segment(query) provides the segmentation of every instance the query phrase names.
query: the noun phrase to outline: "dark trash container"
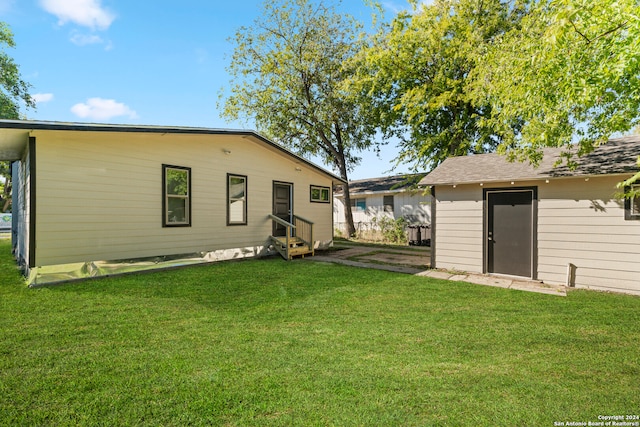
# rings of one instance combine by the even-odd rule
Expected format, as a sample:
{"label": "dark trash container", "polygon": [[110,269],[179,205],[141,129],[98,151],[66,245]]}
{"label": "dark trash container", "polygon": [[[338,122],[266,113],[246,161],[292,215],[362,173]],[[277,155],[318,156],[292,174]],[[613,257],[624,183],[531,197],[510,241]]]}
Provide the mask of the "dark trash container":
{"label": "dark trash container", "polygon": [[423,246],[430,246],[431,241],[430,237],[431,235],[430,230],[430,226],[425,224],[423,224],[419,226],[419,232],[418,236],[421,237],[420,245]]}
{"label": "dark trash container", "polygon": [[421,237],[420,230],[419,226],[415,225],[410,225],[406,228],[408,228],[408,237],[409,245],[414,245],[416,246],[421,244]]}

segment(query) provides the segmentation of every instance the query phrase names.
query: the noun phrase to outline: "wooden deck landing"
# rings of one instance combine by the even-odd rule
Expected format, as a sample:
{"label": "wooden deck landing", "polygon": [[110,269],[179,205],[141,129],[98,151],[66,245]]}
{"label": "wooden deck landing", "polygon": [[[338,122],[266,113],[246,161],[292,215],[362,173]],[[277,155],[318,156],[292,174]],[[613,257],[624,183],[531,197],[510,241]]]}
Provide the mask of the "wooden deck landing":
{"label": "wooden deck landing", "polygon": [[297,237],[289,237],[287,246],[287,238],[283,236],[281,237],[277,237],[271,236],[271,241],[275,248],[281,255],[284,259],[289,260],[296,256],[302,256],[309,255],[313,256],[314,250],[308,243]]}

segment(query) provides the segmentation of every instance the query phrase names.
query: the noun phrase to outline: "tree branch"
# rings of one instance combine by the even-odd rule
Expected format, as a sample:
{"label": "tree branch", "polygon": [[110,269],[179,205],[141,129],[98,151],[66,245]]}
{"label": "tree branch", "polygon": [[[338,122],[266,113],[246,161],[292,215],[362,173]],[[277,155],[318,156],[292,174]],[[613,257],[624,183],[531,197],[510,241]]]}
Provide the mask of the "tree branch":
{"label": "tree branch", "polygon": [[580,36],[589,44],[601,38],[603,38],[626,27],[629,21],[625,21],[617,26],[606,31],[602,33],[591,39],[584,34],[579,30],[574,22],[571,19],[570,22],[576,33]]}

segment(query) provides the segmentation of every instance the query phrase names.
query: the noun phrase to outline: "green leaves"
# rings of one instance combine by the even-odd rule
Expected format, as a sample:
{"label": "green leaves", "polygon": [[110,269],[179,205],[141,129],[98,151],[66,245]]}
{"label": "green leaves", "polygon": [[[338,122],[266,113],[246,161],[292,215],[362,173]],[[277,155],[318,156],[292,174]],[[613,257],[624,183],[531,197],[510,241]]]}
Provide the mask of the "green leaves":
{"label": "green leaves", "polygon": [[287,0],[278,5],[266,5],[264,17],[250,30],[243,29],[236,37],[237,48],[230,69],[239,79],[226,103],[225,114],[234,119],[245,111],[264,132],[302,153],[322,155],[342,172],[357,162],[356,151],[376,146],[370,142],[378,128],[384,138],[398,138],[401,146],[395,163],[408,163],[418,170],[434,167],[449,156],[498,151],[513,160],[539,162],[543,146],[578,146],[578,155],[585,154],[615,134],[629,132],[640,124],[640,5],[634,0],[435,0],[429,3],[410,0],[413,10],[400,13],[390,21],[378,20],[379,31],[366,40],[360,25],[322,6],[311,6],[308,0]]}
{"label": "green leaves", "polygon": [[[634,0],[605,0],[596,2],[584,0],[542,0],[536,2],[521,24],[489,47],[486,60],[478,69],[476,82],[483,82],[474,88],[477,97],[486,99],[493,109],[489,123],[503,132],[503,151],[516,151],[519,156],[532,149],[537,151],[546,146],[567,146],[578,142],[580,154],[590,152],[595,145],[605,142],[613,133],[628,132],[638,124],[640,69],[640,8]],[[512,123],[522,123],[522,127],[513,127]]]}
{"label": "green leaves", "polygon": [[[4,22],[0,22],[0,119],[19,119],[22,103],[27,108],[35,108],[35,102],[29,94],[31,86],[21,79],[18,66],[10,56],[6,53],[5,49],[16,47],[13,38],[13,34],[9,28]],[[0,162],[0,174],[7,182],[0,197],[0,213],[9,210],[10,204],[10,191],[11,187],[10,182],[11,178],[7,162]]]}
{"label": "green leaves", "polygon": [[19,73],[19,68],[12,58],[6,53],[5,49],[16,47],[13,38],[13,34],[9,28],[4,22],[0,22],[0,118],[9,119],[19,119],[22,101],[27,108],[35,108],[35,103],[29,94],[30,85],[22,80]]}
{"label": "green leaves", "polygon": [[339,14],[332,8],[306,0],[284,0],[277,3],[265,2],[263,13],[250,28],[240,28],[233,39],[235,47],[228,70],[232,77],[231,94],[220,97],[223,104],[223,116],[231,120],[241,119],[254,121],[259,130],[275,140],[301,154],[320,155],[346,179],[346,174],[359,160],[355,153],[372,146],[375,128],[361,112],[361,107],[344,87],[343,83],[354,71],[350,60],[363,46],[362,25],[348,16]]}
{"label": "green leaves", "polygon": [[435,166],[449,156],[492,151],[499,142],[498,133],[488,119],[492,110],[484,98],[474,96],[472,89],[475,68],[483,61],[487,44],[510,29],[519,20],[520,8],[507,6],[499,0],[484,1],[472,0],[437,0],[430,5],[416,4],[412,13],[401,13],[380,31],[376,38],[376,44],[362,53],[364,65],[352,82],[354,88],[369,97],[379,124],[386,137],[396,136],[401,140],[401,149],[396,161],[400,163],[413,163],[416,170]]}

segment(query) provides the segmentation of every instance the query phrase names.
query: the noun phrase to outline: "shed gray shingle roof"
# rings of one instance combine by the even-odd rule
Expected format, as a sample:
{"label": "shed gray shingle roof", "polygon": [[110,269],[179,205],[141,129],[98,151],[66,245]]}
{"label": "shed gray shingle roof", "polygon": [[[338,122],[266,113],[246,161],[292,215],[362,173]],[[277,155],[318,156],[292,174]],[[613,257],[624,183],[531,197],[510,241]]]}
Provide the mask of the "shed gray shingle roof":
{"label": "shed gray shingle roof", "polygon": [[[409,188],[426,175],[426,173],[422,173],[418,174],[407,174],[388,177],[371,178],[358,180],[349,181],[350,194],[360,194],[382,192],[400,191]],[[342,193],[342,187],[340,190],[336,192],[336,196],[340,196]]]}
{"label": "shed gray shingle roof", "polygon": [[613,139],[598,147],[592,152],[581,157],[574,156],[573,160],[577,162],[577,166],[573,171],[563,164],[554,168],[555,163],[564,149],[560,148],[544,148],[544,156],[537,169],[527,162],[509,162],[506,157],[495,153],[454,157],[448,158],[419,182],[421,186],[471,183],[482,182],[495,182],[515,180],[531,180],[552,178],[590,176],[618,174],[626,174],[638,172],[637,158],[640,154],[640,136],[635,135]]}

